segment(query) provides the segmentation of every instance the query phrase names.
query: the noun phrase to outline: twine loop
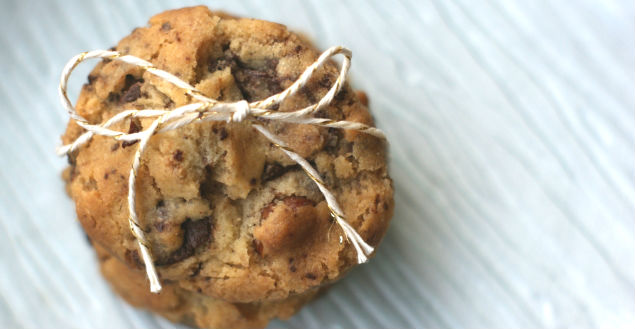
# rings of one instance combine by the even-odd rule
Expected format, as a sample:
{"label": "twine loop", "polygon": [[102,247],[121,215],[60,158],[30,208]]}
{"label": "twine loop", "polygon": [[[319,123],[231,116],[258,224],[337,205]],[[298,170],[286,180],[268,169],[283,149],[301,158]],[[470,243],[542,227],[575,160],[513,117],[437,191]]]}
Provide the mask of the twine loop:
{"label": "twine loop", "polygon": [[[324,127],[355,130],[369,134],[385,140],[385,136],[381,130],[361,123],[349,121],[336,121],[326,118],[317,118],[310,115],[330,104],[343,85],[349,68],[352,55],[351,51],[340,46],[330,48],[320,55],[318,59],[306,69],[293,84],[281,92],[262,100],[250,103],[244,100],[233,102],[222,102],[209,98],[189,84],[168,72],[156,68],[152,63],[131,55],[122,55],[115,51],[97,50],[81,53],[71,58],[64,68],[61,77],[59,88],[60,99],[71,119],[87,131],[74,141],[57,149],[58,155],[66,155],[74,151],[87,142],[95,135],[108,136],[120,141],[139,142],[133,160],[128,183],[128,196],[129,224],[132,235],[136,238],[150,283],[150,290],[155,293],[160,292],[162,288],[151,252],[151,246],[147,240],[136,211],[136,200],[135,185],[141,157],[151,137],[155,134],[177,129],[184,126],[201,121],[249,122],[250,125],[299,165],[315,183],[324,197],[332,216],[341,228],[345,237],[356,250],[358,263],[365,263],[374,250],[344,218],[344,214],[332,192],[328,189],[317,171],[303,158],[292,150],[280,139],[254,120],[246,120],[251,117],[297,124],[308,124]],[[93,124],[78,114],[67,94],[68,80],[73,70],[83,61],[96,58],[109,59],[130,64],[171,83],[182,90],[195,101],[173,109],[131,109],[122,111],[101,124]],[[272,108],[294,94],[307,83],[316,70],[332,57],[339,54],[344,55],[344,60],[338,77],[327,93],[316,103],[301,109],[289,112],[278,112]],[[126,133],[109,128],[116,123],[133,118],[155,118],[143,132]]]}

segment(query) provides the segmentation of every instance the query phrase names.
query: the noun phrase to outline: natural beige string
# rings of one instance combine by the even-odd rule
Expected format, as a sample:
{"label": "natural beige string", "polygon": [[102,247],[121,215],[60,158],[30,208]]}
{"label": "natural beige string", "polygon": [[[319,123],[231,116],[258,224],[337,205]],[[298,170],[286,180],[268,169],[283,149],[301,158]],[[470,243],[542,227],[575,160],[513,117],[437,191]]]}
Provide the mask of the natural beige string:
{"label": "natural beige string", "polygon": [[[302,74],[292,85],[283,91],[260,101],[249,103],[244,100],[231,103],[227,103],[208,98],[189,84],[169,73],[158,69],[149,62],[131,55],[122,55],[115,51],[96,50],[79,54],[73,57],[63,69],[59,89],[60,100],[72,119],[86,131],[72,143],[58,148],[56,152],[60,155],[69,154],[88,141],[95,135],[110,136],[118,140],[131,142],[139,141],[129,176],[128,193],[129,223],[131,232],[137,240],[143,259],[152,292],[157,293],[162,289],[150,250],[150,245],[140,224],[136,211],[135,183],[141,156],[150,138],[155,134],[175,129],[199,121],[216,121],[237,122],[246,121],[303,168],[306,173],[317,185],[324,197],[332,215],[342,229],[347,240],[352,243],[357,253],[358,263],[364,263],[373,250],[361,237],[356,230],[345,221],[343,213],[333,194],[328,190],[317,171],[302,157],[288,148],[286,144],[253,119],[258,118],[298,124],[310,124],[320,126],[361,131],[385,140],[385,135],[379,129],[356,122],[346,121],[336,121],[324,118],[315,118],[310,115],[330,104],[343,85],[350,65],[352,51],[337,45],[327,50],[311,65]],[[67,94],[67,83],[72,71],[83,61],[95,58],[115,60],[134,65],[183,89],[185,93],[197,101],[171,110],[161,109],[124,110],[102,124],[92,124],[77,113]],[[330,58],[338,54],[344,55],[344,60],[340,73],[334,84],[318,102],[305,108],[290,112],[278,112],[269,108],[280,103],[303,87],[318,68]],[[147,129],[134,133],[126,133],[109,129],[112,125],[128,118],[156,118]]]}

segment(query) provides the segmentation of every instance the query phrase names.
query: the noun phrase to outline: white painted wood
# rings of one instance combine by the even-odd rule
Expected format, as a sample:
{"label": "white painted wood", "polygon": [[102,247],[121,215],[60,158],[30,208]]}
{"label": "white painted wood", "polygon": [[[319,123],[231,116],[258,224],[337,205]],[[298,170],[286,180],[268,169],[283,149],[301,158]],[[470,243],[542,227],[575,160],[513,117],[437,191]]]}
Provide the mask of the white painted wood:
{"label": "white painted wood", "polygon": [[[469,1],[465,0],[335,1],[250,1],[213,2],[209,4],[233,13],[281,22],[312,37],[322,49],[340,43],[354,50],[352,76],[355,87],[367,91],[375,118],[391,139],[391,169],[396,188],[397,206],[393,223],[374,260],[356,270],[321,298],[287,322],[273,322],[272,327],[294,328],[501,327],[536,328],[632,327],[635,323],[634,166],[634,30],[632,1]],[[192,1],[59,1],[9,0],[0,2],[0,74],[0,131],[0,250],[0,328],[175,328],[173,324],[120,302],[99,277],[94,256],[76,223],[73,207],[58,176],[66,162],[53,154],[67,118],[57,100],[56,86],[63,63],[79,51],[112,46],[135,26],[144,25],[149,16],[165,9],[196,4]],[[83,78],[74,81],[76,93]]]}

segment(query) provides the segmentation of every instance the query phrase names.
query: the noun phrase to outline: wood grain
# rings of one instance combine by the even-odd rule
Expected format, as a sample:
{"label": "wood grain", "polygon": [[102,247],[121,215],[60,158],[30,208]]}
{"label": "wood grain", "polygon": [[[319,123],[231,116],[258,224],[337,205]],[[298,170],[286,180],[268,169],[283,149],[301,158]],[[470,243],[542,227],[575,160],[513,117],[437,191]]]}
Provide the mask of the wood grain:
{"label": "wood grain", "polygon": [[[352,79],[355,87],[367,91],[375,119],[391,140],[391,171],[395,182],[397,206],[393,224],[374,260],[356,270],[323,297],[286,322],[276,321],[271,327],[294,328],[357,328],[596,327],[629,327],[635,323],[634,139],[634,44],[633,3],[629,1],[469,1],[465,0],[335,1],[255,1],[210,3],[231,13],[281,22],[308,35],[322,48],[341,43],[353,50]],[[0,328],[170,328],[179,327],[145,312],[134,309],[117,299],[98,275],[95,258],[81,232],[59,176],[66,162],[53,154],[67,120],[55,92],[63,63],[79,51],[112,46],[135,26],[144,25],[148,17],[163,10],[198,3],[193,1],[60,1],[12,0],[0,2],[0,74],[0,131],[0,247]],[[75,96],[82,82],[79,77],[73,83]],[[82,67],[76,76],[85,76],[90,67]]]}

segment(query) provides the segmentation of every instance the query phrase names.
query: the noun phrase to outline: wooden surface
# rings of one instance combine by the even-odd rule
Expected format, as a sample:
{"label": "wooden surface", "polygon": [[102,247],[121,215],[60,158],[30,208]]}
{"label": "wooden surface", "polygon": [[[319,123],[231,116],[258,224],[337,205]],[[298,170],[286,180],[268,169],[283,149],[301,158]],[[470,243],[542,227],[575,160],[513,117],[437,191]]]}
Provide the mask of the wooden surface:
{"label": "wooden surface", "polygon": [[[359,2],[317,1],[216,1],[209,4],[236,14],[281,22],[312,37],[321,48],[341,44],[353,49],[352,82],[369,94],[374,116],[391,141],[391,172],[395,182],[397,206],[392,226],[375,257],[289,321],[272,323],[271,327],[296,328],[470,328],[485,327],[552,328],[631,327],[635,325],[634,162],[634,10],[632,1],[522,1],[416,0]],[[0,284],[0,328],[174,328],[173,324],[145,312],[133,309],[115,297],[98,275],[95,258],[78,227],[71,202],[64,193],[60,175],[67,162],[53,154],[67,119],[55,93],[62,65],[75,53],[96,48],[107,48],[155,13],[197,1],[60,1],[10,0],[0,2],[0,107]],[[84,66],[72,83],[77,91],[91,65]]]}

